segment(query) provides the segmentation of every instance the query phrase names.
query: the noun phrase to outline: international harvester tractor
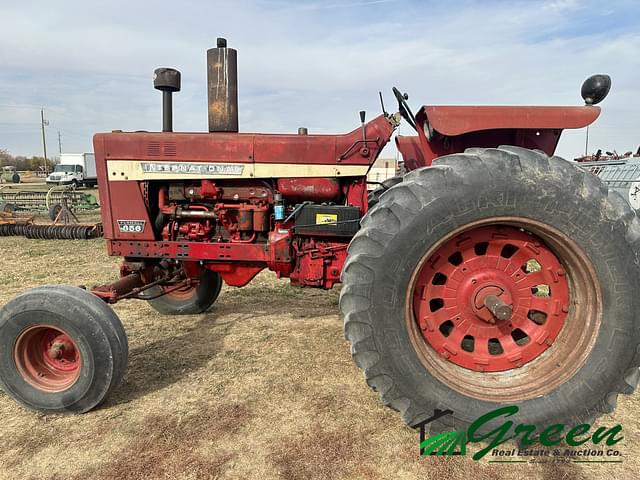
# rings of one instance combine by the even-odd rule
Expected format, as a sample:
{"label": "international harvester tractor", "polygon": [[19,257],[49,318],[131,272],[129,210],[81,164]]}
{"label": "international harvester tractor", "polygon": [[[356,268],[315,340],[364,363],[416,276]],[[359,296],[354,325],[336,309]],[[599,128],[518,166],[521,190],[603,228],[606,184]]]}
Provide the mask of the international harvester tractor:
{"label": "international harvester tractor", "polygon": [[[618,393],[631,393],[638,383],[640,358],[640,276],[639,272],[640,224],[633,209],[596,177],[553,154],[563,130],[587,127],[600,115],[598,104],[609,92],[610,77],[596,74],[583,84],[584,106],[556,107],[464,106],[421,106],[413,116],[405,95],[394,87],[399,113],[383,113],[366,121],[347,134],[319,135],[301,128],[294,134],[238,133],[237,52],[222,39],[207,52],[209,133],[172,132],[172,93],[180,90],[180,72],[165,67],[155,70],[154,85],[163,96],[163,132],[113,132],[96,134],[93,138],[107,254],[123,258],[118,281],[86,290],[75,286],[49,285],[28,290],[8,302],[0,312],[0,384],[5,392],[26,407],[43,412],[87,412],[101,403],[118,385],[127,370],[128,345],[123,326],[109,305],[128,298],[146,301],[160,314],[202,314],[214,304],[223,284],[242,288],[265,268],[301,287],[331,288],[341,282],[340,307],[353,358],[371,388],[412,427],[441,409],[454,412],[431,425],[433,431],[463,426],[500,405],[518,405],[520,423],[540,425],[589,421],[614,409]],[[367,174],[403,118],[417,132],[412,136],[394,136],[407,172],[380,184],[368,194]]]}

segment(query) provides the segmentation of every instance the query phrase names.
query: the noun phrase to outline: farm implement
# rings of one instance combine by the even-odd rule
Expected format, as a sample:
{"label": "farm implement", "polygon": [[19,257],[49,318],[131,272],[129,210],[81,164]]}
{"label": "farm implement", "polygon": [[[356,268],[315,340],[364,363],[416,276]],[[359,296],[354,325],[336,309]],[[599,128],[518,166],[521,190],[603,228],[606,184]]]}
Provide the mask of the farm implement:
{"label": "farm implement", "polygon": [[[412,427],[442,408],[453,411],[446,421],[464,427],[481,413],[505,405],[518,405],[517,421],[540,426],[586,420],[614,410],[618,393],[632,393],[639,379],[639,274],[640,222],[628,204],[596,177],[553,154],[563,129],[582,128],[595,121],[611,81],[606,75],[594,75],[582,85],[583,107],[526,107],[422,106],[413,114],[406,94],[393,87],[398,113],[383,112],[367,122],[363,111],[360,125],[344,135],[315,135],[302,128],[295,134],[238,133],[236,52],[222,39],[207,52],[209,132],[199,133],[172,132],[172,94],[180,90],[180,72],[169,68],[156,69],[153,83],[163,96],[162,132],[113,132],[94,135],[94,148],[108,255],[123,257],[119,280],[87,290],[70,286],[50,285],[28,290],[7,303],[0,313],[0,384],[8,394],[28,408],[48,412],[85,412],[95,407],[117,387],[127,369],[128,343],[122,324],[109,305],[128,298],[146,301],[161,314],[201,314],[215,303],[223,283],[240,288],[266,268],[296,285],[328,289],[341,282],[340,308],[353,357],[371,388]],[[386,181],[368,194],[366,174],[402,120],[415,129],[415,136],[394,136],[409,173]],[[434,432],[448,428],[445,419],[429,424]]]}
{"label": "farm implement", "polygon": [[13,216],[7,217],[0,215],[0,236],[23,236],[29,239],[56,240],[82,240],[100,237],[102,233],[100,225],[91,225],[75,224],[57,225],[35,224],[32,219],[27,219]]}
{"label": "farm implement", "polygon": [[[73,211],[93,209],[98,207],[96,199],[93,195],[66,188],[52,188],[46,191],[27,190],[8,187],[0,187],[0,236],[23,236],[29,239],[38,239],[75,240],[95,238],[102,236],[102,229],[101,224],[81,224]],[[29,212],[47,212],[54,224],[37,224],[34,221],[35,216]]]}
{"label": "farm implement", "polygon": [[45,191],[9,186],[0,187],[0,211],[7,213],[17,211],[40,212],[45,212],[54,220],[62,205],[66,205],[69,210],[73,211],[97,209],[99,206],[95,196],[91,194],[67,187],[54,187],[50,188]]}

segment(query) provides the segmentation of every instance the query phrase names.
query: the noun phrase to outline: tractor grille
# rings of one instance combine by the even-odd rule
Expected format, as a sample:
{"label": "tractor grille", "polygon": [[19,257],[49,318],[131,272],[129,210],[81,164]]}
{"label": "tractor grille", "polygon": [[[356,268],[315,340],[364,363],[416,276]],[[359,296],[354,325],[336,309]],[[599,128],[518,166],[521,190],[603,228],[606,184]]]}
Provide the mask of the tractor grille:
{"label": "tractor grille", "polygon": [[157,157],[164,156],[175,157],[177,154],[177,147],[175,142],[161,142],[153,141],[147,143],[146,152],[147,156]]}
{"label": "tractor grille", "polygon": [[149,156],[160,156],[161,154],[161,146],[160,142],[149,142],[147,145],[147,149],[146,149],[148,157]]}

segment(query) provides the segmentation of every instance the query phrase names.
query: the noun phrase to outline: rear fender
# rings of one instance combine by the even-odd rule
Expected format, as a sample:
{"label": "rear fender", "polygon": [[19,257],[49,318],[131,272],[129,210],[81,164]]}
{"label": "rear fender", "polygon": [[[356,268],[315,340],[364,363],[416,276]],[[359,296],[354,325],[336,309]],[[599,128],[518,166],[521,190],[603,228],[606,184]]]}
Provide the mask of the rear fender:
{"label": "rear fender", "polygon": [[501,145],[513,145],[531,149],[539,149],[550,155],[554,154],[563,129],[583,128],[595,121],[600,113],[600,108],[595,106],[573,107],[506,107],[424,106],[417,112],[416,121],[418,128],[418,136],[405,137],[397,135],[396,143],[408,170],[430,165],[434,159],[440,156],[461,152],[471,147],[495,148]]}

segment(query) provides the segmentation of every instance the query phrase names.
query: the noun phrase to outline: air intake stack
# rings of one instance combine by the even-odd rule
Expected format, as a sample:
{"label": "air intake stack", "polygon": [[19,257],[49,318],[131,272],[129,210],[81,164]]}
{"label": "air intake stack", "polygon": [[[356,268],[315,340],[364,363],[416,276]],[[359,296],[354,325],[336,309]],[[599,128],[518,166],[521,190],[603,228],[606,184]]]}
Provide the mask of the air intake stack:
{"label": "air intake stack", "polygon": [[238,108],[237,85],[237,51],[227,47],[227,41],[223,38],[217,38],[217,48],[212,48],[207,51],[207,73],[208,95],[208,118],[209,132],[238,132]]}
{"label": "air intake stack", "polygon": [[172,121],[173,117],[172,108],[172,93],[180,91],[181,83],[181,75],[179,71],[171,68],[159,68],[154,71],[153,81],[155,88],[163,92],[162,125],[162,132],[173,132],[173,125]]}

